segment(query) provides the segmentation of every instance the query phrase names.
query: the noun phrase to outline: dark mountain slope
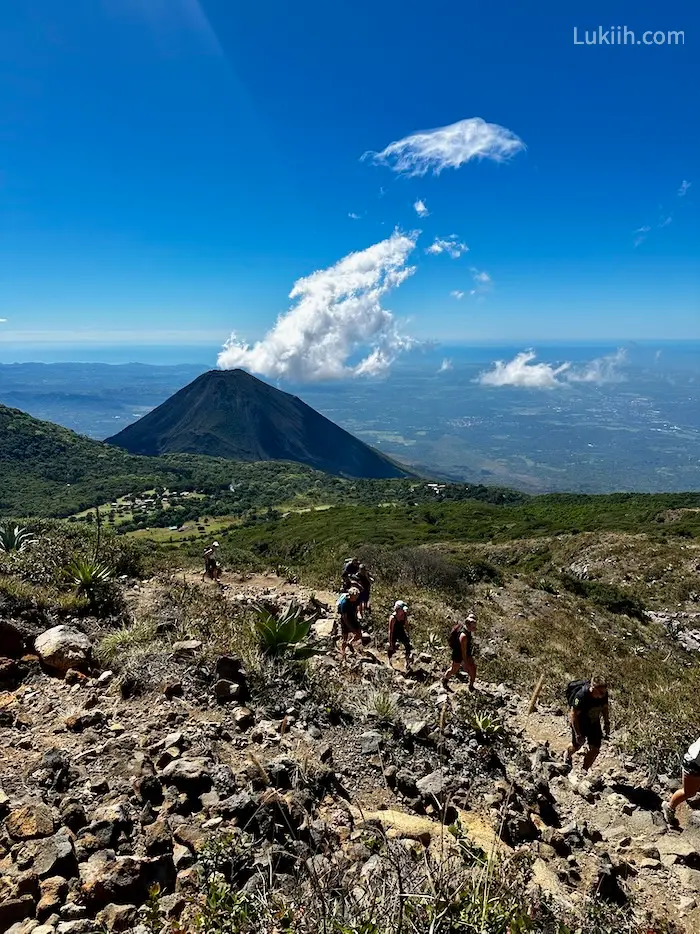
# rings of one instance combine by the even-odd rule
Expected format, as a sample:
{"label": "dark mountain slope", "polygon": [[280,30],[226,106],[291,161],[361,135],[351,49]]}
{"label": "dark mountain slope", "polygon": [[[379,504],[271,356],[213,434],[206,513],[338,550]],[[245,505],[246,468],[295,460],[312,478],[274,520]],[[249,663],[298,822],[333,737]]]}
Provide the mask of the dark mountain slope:
{"label": "dark mountain slope", "polygon": [[106,442],[133,453],[154,456],[169,453],[191,453],[247,461],[280,460],[297,461],[332,474],[363,478],[386,478],[406,476],[406,471],[326,418],[296,397],[277,389],[241,370],[207,372],[182,389],[153,411]]}

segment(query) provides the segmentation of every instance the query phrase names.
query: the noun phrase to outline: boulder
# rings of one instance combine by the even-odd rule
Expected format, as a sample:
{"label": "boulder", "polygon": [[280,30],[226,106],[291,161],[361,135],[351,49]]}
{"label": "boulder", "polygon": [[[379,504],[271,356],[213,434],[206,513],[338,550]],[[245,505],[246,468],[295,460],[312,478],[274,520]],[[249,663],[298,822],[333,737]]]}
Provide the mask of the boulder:
{"label": "boulder", "polygon": [[239,707],[234,711],[233,718],[238,730],[244,731],[254,725],[255,721],[254,715],[250,709],[246,707]]}
{"label": "boulder", "polygon": [[59,876],[71,877],[76,871],[76,859],[70,832],[64,827],[57,833],[31,845],[34,852],[34,857],[32,865],[32,869],[40,879]]}
{"label": "boulder", "polygon": [[63,675],[70,669],[84,670],[89,667],[92,657],[92,644],[86,635],[76,628],[65,625],[60,625],[47,630],[35,639],[35,648],[43,664],[47,667]]}
{"label": "boulder", "polygon": [[445,778],[441,770],[436,770],[417,781],[416,784],[418,791],[423,797],[434,797],[439,799],[444,795],[446,788],[446,783]]}
{"label": "boulder", "polygon": [[55,825],[51,809],[43,803],[30,803],[12,811],[6,819],[5,826],[9,835],[16,840],[26,840],[47,837],[54,833]]}
{"label": "boulder", "polygon": [[35,907],[35,903],[33,897],[27,894],[15,898],[3,899],[0,903],[0,931],[5,931],[11,926],[17,922],[21,921],[34,915]]}
{"label": "boulder", "polygon": [[52,876],[41,881],[41,897],[36,909],[36,914],[39,920],[43,920],[56,912],[61,908],[65,901],[69,886],[67,880],[61,876]]}
{"label": "boulder", "polygon": [[179,790],[193,796],[197,796],[211,787],[212,781],[210,773],[210,763],[201,758],[195,759],[181,758],[172,762],[161,771],[160,776],[161,782],[166,785],[173,785]]}
{"label": "boulder", "polygon": [[97,921],[108,931],[125,931],[133,929],[137,919],[137,910],[134,905],[124,904],[107,904],[97,915]]}

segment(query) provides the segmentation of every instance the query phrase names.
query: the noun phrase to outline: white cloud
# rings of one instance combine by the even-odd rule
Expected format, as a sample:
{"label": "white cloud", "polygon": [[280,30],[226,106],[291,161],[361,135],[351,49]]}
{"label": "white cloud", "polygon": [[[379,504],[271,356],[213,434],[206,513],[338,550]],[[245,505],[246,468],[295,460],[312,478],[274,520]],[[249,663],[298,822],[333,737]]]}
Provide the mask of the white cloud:
{"label": "white cloud", "polygon": [[435,237],[433,244],[424,251],[429,254],[438,255],[445,252],[453,259],[458,259],[465,253],[469,251],[469,247],[460,241],[455,233],[446,238]]}
{"label": "white cloud", "polygon": [[567,373],[566,378],[569,382],[582,383],[593,383],[599,385],[623,382],[625,377],[619,371],[618,367],[625,362],[627,355],[624,348],[620,348],[613,354],[592,360],[581,370],[572,370]]}
{"label": "white cloud", "polygon": [[0,324],[8,323],[6,318],[0,318]]}
{"label": "white cloud", "polygon": [[679,188],[677,193],[678,197],[685,197],[688,190],[692,184],[690,181],[683,180]]}
{"label": "white cloud", "polygon": [[481,296],[490,290],[493,284],[493,280],[489,274],[483,270],[481,271],[474,267],[470,267],[470,271],[475,284],[474,288],[470,290],[470,296]]}
{"label": "white cloud", "polygon": [[444,358],[437,372],[441,373],[449,371],[453,369],[453,361],[449,358]]}
{"label": "white cloud", "polygon": [[[294,302],[291,308],[279,317],[273,328],[262,339],[251,346],[232,336],[218,357],[218,365],[224,369],[240,367],[267,377],[304,381],[335,379],[356,376],[380,375],[385,372],[399,353],[415,343],[412,339],[400,333],[396,318],[380,304],[385,295],[402,284],[416,269],[406,264],[416,244],[418,233],[405,234],[396,230],[390,237],[361,251],[349,254],[332,266],[300,279],[295,283],[289,296]],[[358,354],[365,354],[357,364],[348,361]]]}
{"label": "white cloud", "polygon": [[659,228],[663,228],[671,224],[673,219],[672,215],[668,215],[658,224]]}
{"label": "white cloud", "polygon": [[554,389],[563,384],[556,378],[570,367],[570,363],[565,363],[557,367],[546,363],[533,363],[537,356],[533,350],[520,352],[510,361],[496,361],[492,370],[481,374],[477,380],[481,385],[497,387],[510,386],[544,389]]}
{"label": "white cloud", "polygon": [[625,349],[619,349],[616,353],[592,360],[581,369],[574,369],[570,361],[557,365],[546,363],[535,363],[536,351],[530,350],[519,353],[510,361],[496,361],[492,370],[480,374],[476,381],[482,385],[497,387],[511,386],[515,387],[551,390],[572,383],[583,383],[600,385],[625,381],[617,367],[627,359]]}
{"label": "white cloud", "polygon": [[413,206],[415,210],[419,217],[425,217],[429,215],[429,211],[424,201],[420,199],[417,199]]}
{"label": "white cloud", "polygon": [[645,241],[647,236],[651,229],[650,225],[643,225],[643,226],[635,230],[634,233],[636,235],[634,241],[635,248]]}
{"label": "white cloud", "polygon": [[511,131],[496,124],[491,124],[478,117],[459,121],[451,125],[431,130],[419,132],[391,143],[381,153],[368,152],[363,155],[362,159],[371,159],[376,164],[385,165],[397,173],[413,176],[422,176],[431,171],[436,175],[446,168],[457,168],[474,159],[488,159],[498,162],[504,161],[525,148],[525,144]]}
{"label": "white cloud", "polygon": [[453,290],[449,293],[452,298],[455,298],[456,300],[460,300],[464,297],[465,293],[466,292],[459,290]]}
{"label": "white cloud", "polygon": [[348,217],[354,220],[359,220],[361,216],[354,212],[348,212]]}

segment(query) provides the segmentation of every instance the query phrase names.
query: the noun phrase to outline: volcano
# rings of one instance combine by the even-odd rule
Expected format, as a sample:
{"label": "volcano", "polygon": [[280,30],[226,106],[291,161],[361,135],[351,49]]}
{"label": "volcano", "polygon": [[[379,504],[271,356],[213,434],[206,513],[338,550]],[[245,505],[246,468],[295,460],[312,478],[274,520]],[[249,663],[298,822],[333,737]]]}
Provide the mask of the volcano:
{"label": "volcano", "polygon": [[360,478],[392,478],[408,476],[409,472],[323,416],[297,397],[273,387],[242,370],[214,370],[203,374],[138,421],[106,441],[133,454],[156,456],[165,454],[190,453],[250,462],[273,460],[296,461],[331,474]]}

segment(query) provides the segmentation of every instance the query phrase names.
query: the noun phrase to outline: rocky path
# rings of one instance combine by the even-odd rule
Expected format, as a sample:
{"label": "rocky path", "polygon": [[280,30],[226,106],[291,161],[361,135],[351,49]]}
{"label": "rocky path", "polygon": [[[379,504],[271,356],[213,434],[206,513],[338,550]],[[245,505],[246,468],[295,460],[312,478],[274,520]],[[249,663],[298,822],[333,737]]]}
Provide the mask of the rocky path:
{"label": "rocky path", "polygon": [[[17,934],[89,934],[98,930],[147,932],[139,922],[139,910],[152,883],[160,884],[162,918],[186,918],[196,885],[195,865],[209,835],[245,828],[261,840],[256,860],[271,859],[270,841],[289,844],[286,835],[292,827],[296,841],[307,840],[309,826],[321,835],[332,834],[351,874],[361,878],[373,855],[357,844],[359,827],[380,826],[389,838],[443,851],[453,845],[442,824],[459,821],[470,841],[490,853],[529,852],[533,881],[564,905],[574,906],[591,897],[633,902],[636,910],[681,920],[688,932],[700,931],[700,822],[693,811],[685,812],[683,832],[666,830],[659,803],[673,788],[673,777],[662,776],[650,789],[634,763],[607,746],[588,781],[572,780],[560,757],[568,739],[564,713],[540,706],[528,717],[527,701],[502,686],[479,682],[476,702],[461,684],[446,694],[438,678],[445,659],[422,655],[412,676],[390,667],[383,649],[384,623],[364,655],[341,663],[334,649],[313,661],[315,683],[341,685],[346,711],[334,712],[329,701],[280,672],[262,697],[247,698],[245,678],[234,659],[207,657],[200,644],[188,644],[171,652],[179,687],[155,681],[145,695],[125,696],[118,677],[109,672],[58,669],[29,651],[14,661],[14,680],[0,696],[0,930]],[[336,596],[270,576],[223,580],[227,600],[269,599],[319,604],[322,615],[315,627],[316,638],[329,639]],[[502,738],[481,737],[469,719],[470,705],[481,705],[504,729]],[[155,584],[139,586],[130,596],[134,609],[152,609]],[[384,717],[371,707],[378,691],[392,700]],[[221,679],[240,684],[235,698],[216,691]],[[184,572],[186,582],[199,586],[201,576]]]}

